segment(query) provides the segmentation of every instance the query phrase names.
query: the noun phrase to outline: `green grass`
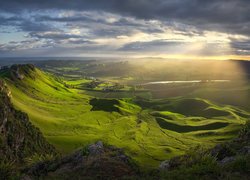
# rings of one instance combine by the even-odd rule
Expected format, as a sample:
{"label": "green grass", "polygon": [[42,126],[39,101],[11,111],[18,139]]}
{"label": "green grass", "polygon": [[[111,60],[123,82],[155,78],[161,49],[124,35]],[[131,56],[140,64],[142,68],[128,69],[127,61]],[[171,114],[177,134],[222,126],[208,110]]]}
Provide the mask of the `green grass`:
{"label": "green grass", "polygon": [[218,129],[223,128],[229,125],[229,123],[223,122],[216,122],[204,125],[198,126],[180,125],[167,121],[162,118],[156,118],[157,121],[161,128],[166,129],[173,131],[179,132],[180,133],[189,132],[205,130],[214,130]]}
{"label": "green grass", "polygon": [[75,80],[69,79],[71,80],[64,80],[62,81],[68,85],[75,86],[76,88],[80,88],[82,86],[91,82],[93,80],[87,79],[79,79]]}
{"label": "green grass", "polygon": [[[5,71],[4,77],[12,94],[11,99],[15,107],[27,113],[33,124],[39,128],[45,136],[57,149],[63,153],[68,153],[78,148],[94,142],[98,140],[101,140],[108,144],[117,146],[124,149],[125,153],[132,157],[140,166],[147,168],[154,168],[158,166],[161,161],[165,160],[177,155],[183,154],[189,149],[198,145],[202,145],[205,147],[211,146],[218,142],[232,138],[236,132],[249,116],[246,112],[238,108],[231,106],[221,106],[204,99],[188,98],[177,98],[157,100],[144,100],[140,98],[135,99],[135,94],[128,97],[123,96],[107,99],[107,97],[94,98],[98,92],[81,90],[66,88],[62,83],[58,81],[51,75],[36,69],[32,72],[36,79],[26,77],[22,80],[11,81]],[[78,85],[86,82],[85,78],[66,82],[72,85]],[[149,97],[146,92],[141,92],[145,96]]]}

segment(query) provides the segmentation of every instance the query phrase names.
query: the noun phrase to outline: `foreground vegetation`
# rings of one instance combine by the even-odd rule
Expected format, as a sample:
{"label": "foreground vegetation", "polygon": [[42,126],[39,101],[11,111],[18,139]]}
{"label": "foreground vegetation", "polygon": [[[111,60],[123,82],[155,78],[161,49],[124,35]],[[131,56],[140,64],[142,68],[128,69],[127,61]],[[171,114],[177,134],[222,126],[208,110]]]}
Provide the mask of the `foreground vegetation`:
{"label": "foreground vegetation", "polygon": [[168,165],[168,171],[162,171],[162,176],[166,179],[249,179],[250,173],[250,124],[248,121],[247,124],[241,129],[237,138],[227,143],[219,144],[210,150],[204,150],[203,148],[193,149],[188,152],[185,156],[176,157],[170,160]]}

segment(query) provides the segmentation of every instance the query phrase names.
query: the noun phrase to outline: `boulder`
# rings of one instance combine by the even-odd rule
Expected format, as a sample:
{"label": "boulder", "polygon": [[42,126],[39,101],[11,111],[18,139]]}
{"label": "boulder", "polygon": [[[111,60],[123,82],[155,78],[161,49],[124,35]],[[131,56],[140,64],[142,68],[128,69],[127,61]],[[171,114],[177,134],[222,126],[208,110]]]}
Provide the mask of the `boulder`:
{"label": "boulder", "polygon": [[221,160],[222,160],[227,157],[234,156],[235,154],[234,150],[231,148],[229,144],[225,143],[226,144],[219,144],[214,147],[211,151],[211,155],[216,158],[216,159],[220,161]]}
{"label": "boulder", "polygon": [[160,163],[162,164],[159,165],[159,169],[162,170],[169,170],[171,166],[170,163],[170,161],[168,160],[166,160]]}
{"label": "boulder", "polygon": [[219,163],[221,165],[225,165],[232,162],[236,159],[235,156],[231,156],[233,157],[226,157],[217,163]]}
{"label": "boulder", "polygon": [[250,146],[244,146],[240,151],[240,153],[245,155],[250,154]]}
{"label": "boulder", "polygon": [[104,151],[104,147],[102,141],[99,141],[94,144],[92,144],[88,147],[89,155],[99,155],[103,153]]}

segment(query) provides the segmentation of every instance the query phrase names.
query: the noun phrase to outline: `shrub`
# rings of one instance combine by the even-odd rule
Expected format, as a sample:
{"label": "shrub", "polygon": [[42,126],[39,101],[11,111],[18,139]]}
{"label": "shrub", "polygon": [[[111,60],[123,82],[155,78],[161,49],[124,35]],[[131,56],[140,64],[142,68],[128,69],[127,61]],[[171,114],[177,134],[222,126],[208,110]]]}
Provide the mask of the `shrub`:
{"label": "shrub", "polygon": [[180,162],[178,162],[179,166],[173,170],[169,171],[163,172],[162,177],[165,179],[193,179],[191,180],[200,179],[211,179],[219,176],[220,172],[220,168],[216,162],[216,158],[211,156],[210,153],[203,148],[201,147],[197,147],[192,149],[184,156],[179,157],[181,158],[175,159]]}
{"label": "shrub", "polygon": [[15,170],[14,163],[12,162],[7,162],[1,161],[0,164],[0,179],[3,180],[10,179],[14,179],[14,176],[18,175],[17,174]]}
{"label": "shrub", "polygon": [[25,161],[28,166],[41,162],[46,162],[54,160],[56,158],[53,154],[49,154],[41,155],[36,153],[34,154],[30,157],[25,158]]}
{"label": "shrub", "polygon": [[228,164],[223,168],[225,170],[223,171],[230,172],[234,172],[249,173],[250,171],[250,155],[245,155],[247,156],[242,155],[237,157],[236,158],[233,162]]}
{"label": "shrub", "polygon": [[244,139],[242,140],[246,139],[250,139],[250,121],[248,120],[243,128],[240,130],[239,134],[239,138]]}

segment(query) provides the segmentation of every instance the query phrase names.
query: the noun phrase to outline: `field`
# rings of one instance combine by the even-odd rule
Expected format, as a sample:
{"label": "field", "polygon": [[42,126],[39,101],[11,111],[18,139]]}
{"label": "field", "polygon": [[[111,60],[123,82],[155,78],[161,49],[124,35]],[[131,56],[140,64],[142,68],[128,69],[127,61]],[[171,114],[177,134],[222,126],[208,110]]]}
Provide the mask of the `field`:
{"label": "field", "polygon": [[[33,124],[39,128],[48,140],[62,153],[69,153],[80,147],[85,146],[100,139],[107,144],[114,145],[121,148],[143,168],[156,168],[161,161],[185,153],[191,148],[197,146],[210,147],[216,144],[230,139],[236,136],[237,132],[250,117],[247,96],[249,92],[249,85],[239,78],[235,84],[203,84],[181,85],[139,86],[146,81],[155,81],[162,80],[165,75],[150,74],[146,76],[144,72],[127,72],[128,67],[133,70],[137,68],[128,63],[115,63],[111,66],[110,62],[106,63],[88,62],[81,63],[77,62],[73,67],[67,64],[62,67],[46,64],[37,64],[44,70],[33,69],[25,65],[19,67],[19,72],[25,77],[19,80],[10,69],[1,70],[0,76],[5,80],[11,92],[11,100],[15,107],[27,113]],[[117,71],[111,73],[110,66]],[[153,69],[149,72],[159,72]],[[226,73],[223,77],[229,78]]]}

